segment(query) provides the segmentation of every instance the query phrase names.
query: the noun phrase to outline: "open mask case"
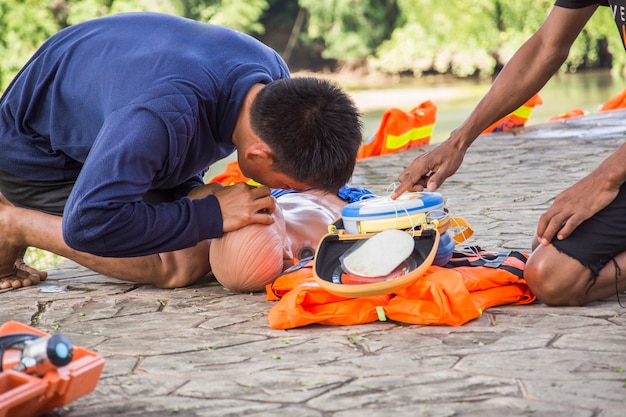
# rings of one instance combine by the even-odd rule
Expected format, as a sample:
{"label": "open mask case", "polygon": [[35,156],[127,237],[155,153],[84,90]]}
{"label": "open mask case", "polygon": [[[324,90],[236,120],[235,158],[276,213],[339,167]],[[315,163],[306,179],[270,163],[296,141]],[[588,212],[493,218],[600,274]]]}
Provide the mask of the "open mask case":
{"label": "open mask case", "polygon": [[[446,232],[450,223],[450,218],[443,206],[443,198],[439,193],[406,193],[404,201],[385,199],[361,201],[347,205],[342,212],[342,218],[329,227],[329,233],[322,237],[317,248],[313,270],[314,276],[319,285],[331,293],[340,296],[353,298],[391,293],[409,286],[421,277],[432,264],[436,256],[441,234]],[[390,262],[383,275],[354,273],[354,269],[347,268],[346,256],[352,253],[356,254],[360,247],[367,251],[360,260],[363,264],[377,265]],[[381,235],[391,230],[395,232],[390,241],[381,239],[379,243],[374,241]],[[404,242],[401,252],[394,244],[397,237]],[[375,244],[365,248],[366,242],[369,238]]]}
{"label": "open mask case", "polygon": [[390,273],[383,276],[364,276],[351,273],[345,270],[341,260],[342,256],[363,240],[371,238],[371,234],[350,235],[343,230],[325,235],[321,241],[316,254],[313,271],[316,281],[329,292],[335,295],[354,298],[389,293],[405,288],[415,282],[431,265],[437,251],[439,240],[439,231],[434,228],[415,232],[405,232],[411,235],[414,244],[411,254],[397,265]]}

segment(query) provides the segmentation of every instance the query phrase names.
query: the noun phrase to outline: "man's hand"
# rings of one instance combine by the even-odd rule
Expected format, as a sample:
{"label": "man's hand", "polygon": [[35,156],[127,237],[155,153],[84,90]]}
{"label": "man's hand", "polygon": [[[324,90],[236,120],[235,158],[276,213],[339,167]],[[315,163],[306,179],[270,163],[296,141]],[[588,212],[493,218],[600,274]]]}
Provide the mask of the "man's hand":
{"label": "man's hand", "polygon": [[396,198],[406,191],[421,191],[425,189],[429,191],[436,191],[446,179],[457,171],[463,160],[465,153],[465,148],[457,148],[449,139],[435,148],[416,158],[399,176],[400,185],[393,194],[392,199]]}
{"label": "man's hand", "polygon": [[584,221],[588,219],[611,203],[618,194],[619,188],[614,187],[600,175],[593,173],[559,194],[552,205],[540,218],[537,230],[537,240],[544,245],[548,245],[556,235],[557,239],[561,240],[567,237]]}
{"label": "man's hand", "polygon": [[260,186],[256,187],[250,186],[245,183],[238,183],[231,186],[225,187],[219,190],[214,193],[219,202],[222,213],[223,221],[223,232],[225,233],[239,229],[250,224],[271,224],[275,221],[272,215],[275,209],[275,200],[270,194],[270,189],[265,186]]}
{"label": "man's hand", "polygon": [[193,188],[188,194],[187,197],[191,199],[199,199],[207,197],[209,195],[215,194],[216,191],[221,189],[225,186],[220,183],[209,183],[204,185]]}

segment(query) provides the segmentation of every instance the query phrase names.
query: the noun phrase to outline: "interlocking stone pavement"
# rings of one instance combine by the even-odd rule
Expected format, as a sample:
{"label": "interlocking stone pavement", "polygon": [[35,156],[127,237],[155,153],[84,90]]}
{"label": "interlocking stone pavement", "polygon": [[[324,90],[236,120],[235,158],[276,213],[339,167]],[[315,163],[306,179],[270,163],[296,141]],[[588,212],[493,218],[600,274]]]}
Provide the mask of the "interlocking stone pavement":
{"label": "interlocking stone pavement", "polygon": [[[0,323],[13,319],[50,333],[63,332],[77,345],[101,354],[107,361],[96,390],[50,415],[73,417],[146,416],[235,416],[350,417],[373,416],[480,416],[623,417],[626,413],[626,311],[614,297],[582,307],[554,308],[537,303],[525,306],[505,306],[488,309],[480,318],[459,327],[403,325],[392,321],[345,327],[313,326],[284,331],[270,329],[266,315],[272,304],[261,294],[240,294],[227,291],[208,278],[189,289],[161,290],[106,278],[68,261],[51,270],[45,285],[0,293]],[[626,112],[618,111],[525,128],[520,131],[480,137],[470,149],[460,170],[440,188],[452,213],[471,222],[475,233],[468,243],[488,249],[514,249],[528,252],[537,221],[557,193],[585,175],[624,141]],[[359,162],[353,183],[384,195],[405,166],[428,147]]]}

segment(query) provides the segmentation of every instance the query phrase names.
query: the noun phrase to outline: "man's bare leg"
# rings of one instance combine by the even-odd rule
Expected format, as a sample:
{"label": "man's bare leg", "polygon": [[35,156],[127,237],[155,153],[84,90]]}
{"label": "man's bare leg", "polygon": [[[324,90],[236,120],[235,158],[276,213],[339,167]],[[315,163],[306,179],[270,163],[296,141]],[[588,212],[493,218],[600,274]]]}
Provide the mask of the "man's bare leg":
{"label": "man's bare leg", "polygon": [[623,293],[626,289],[626,251],[614,257],[614,261],[609,261],[600,272],[595,282],[591,285],[591,271],[578,261],[559,251],[552,245],[544,246],[538,245],[530,257],[526,266],[524,275],[529,287],[541,302],[550,305],[583,305],[590,302],[613,296],[617,293]]}
{"label": "man's bare leg", "polygon": [[65,244],[62,236],[61,217],[13,206],[0,194],[0,278],[5,274],[4,282],[10,282],[12,287],[16,287],[15,281],[19,281],[23,285],[32,285],[36,279],[33,275],[37,275],[15,267],[20,252],[30,246],[42,249],[72,260],[94,271],[111,277],[143,284],[151,284],[163,288],[175,288],[189,285],[210,271],[208,256],[210,241],[204,241],[194,247],[172,252],[132,258],[105,258],[74,250]]}

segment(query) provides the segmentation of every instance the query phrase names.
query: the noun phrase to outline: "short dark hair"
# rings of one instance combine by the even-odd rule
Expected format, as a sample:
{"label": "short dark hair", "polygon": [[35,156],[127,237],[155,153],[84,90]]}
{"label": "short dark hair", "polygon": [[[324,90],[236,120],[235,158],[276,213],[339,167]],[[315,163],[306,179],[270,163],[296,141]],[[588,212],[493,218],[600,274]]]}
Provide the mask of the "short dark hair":
{"label": "short dark hair", "polygon": [[250,112],[251,126],[255,133],[272,148],[274,168],[295,180],[326,191],[335,192],[348,182],[353,173],[359,147],[362,141],[362,124],[359,111],[348,95],[339,87],[326,80],[310,77],[298,77],[278,80],[266,85],[257,95],[252,104]]}

